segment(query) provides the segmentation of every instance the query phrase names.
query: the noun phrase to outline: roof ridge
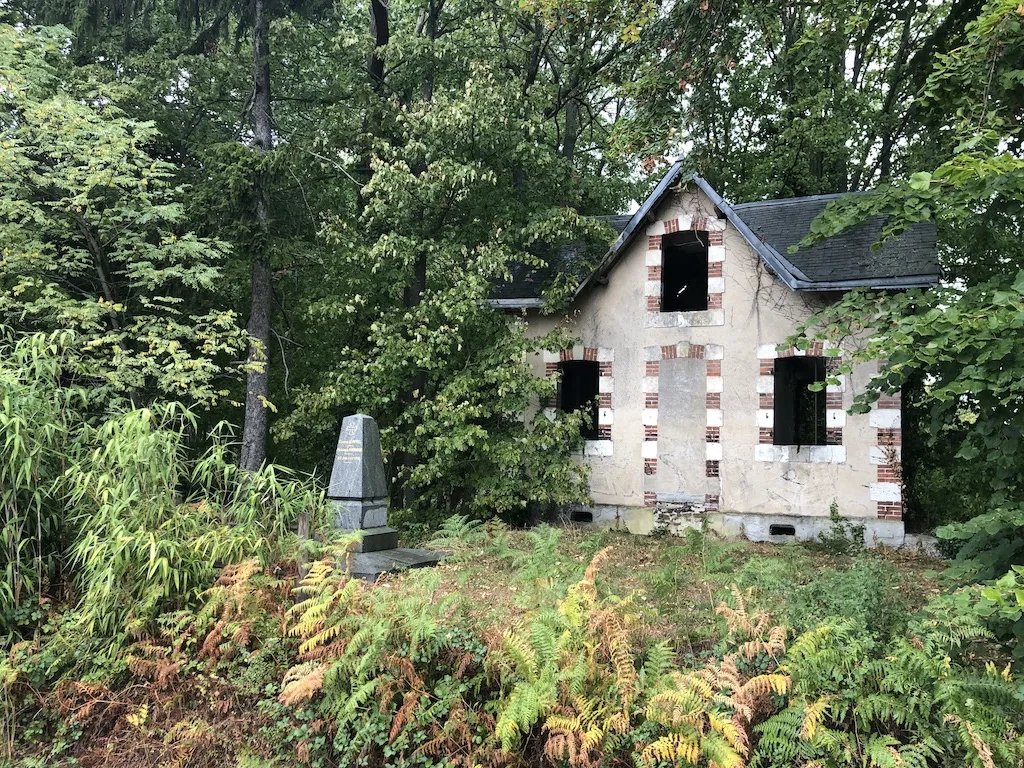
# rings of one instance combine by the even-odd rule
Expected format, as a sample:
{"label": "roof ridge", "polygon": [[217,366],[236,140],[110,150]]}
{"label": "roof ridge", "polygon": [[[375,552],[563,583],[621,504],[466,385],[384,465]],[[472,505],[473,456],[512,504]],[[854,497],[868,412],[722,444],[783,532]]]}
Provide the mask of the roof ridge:
{"label": "roof ridge", "polygon": [[773,205],[783,205],[825,200],[832,200],[844,197],[863,194],[862,190],[853,192],[833,193],[816,195],[755,201],[739,204],[732,204],[733,209],[740,209]]}

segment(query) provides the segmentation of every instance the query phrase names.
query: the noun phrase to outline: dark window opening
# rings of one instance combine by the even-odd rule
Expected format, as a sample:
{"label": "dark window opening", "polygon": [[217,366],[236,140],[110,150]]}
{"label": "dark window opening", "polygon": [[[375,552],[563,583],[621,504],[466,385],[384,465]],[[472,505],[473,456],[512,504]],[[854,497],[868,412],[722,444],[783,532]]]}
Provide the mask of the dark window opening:
{"label": "dark window opening", "polygon": [[774,536],[795,536],[796,532],[795,527],[791,525],[786,525],[774,524],[769,526],[769,535]]}
{"label": "dark window opening", "polygon": [[819,382],[823,383],[826,378],[826,367],[824,357],[798,357],[776,358],[774,368],[775,383],[774,398],[774,445],[826,445],[826,399],[823,385],[819,391],[812,391],[808,386]]}
{"label": "dark window opening", "polygon": [[683,231],[663,236],[662,283],[662,294],[661,311],[666,312],[697,311],[708,310],[708,233],[703,231]]}
{"label": "dark window opening", "polygon": [[578,361],[562,361],[559,366],[561,374],[559,390],[559,408],[566,413],[582,410],[587,417],[587,422],[581,427],[581,436],[585,439],[598,439],[598,411],[599,365],[596,361]]}

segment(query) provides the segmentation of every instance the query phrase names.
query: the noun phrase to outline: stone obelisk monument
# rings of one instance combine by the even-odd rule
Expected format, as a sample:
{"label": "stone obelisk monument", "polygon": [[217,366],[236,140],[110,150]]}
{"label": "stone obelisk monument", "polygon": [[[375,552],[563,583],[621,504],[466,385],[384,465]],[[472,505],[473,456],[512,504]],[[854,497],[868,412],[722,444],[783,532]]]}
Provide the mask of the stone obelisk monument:
{"label": "stone obelisk monument", "polygon": [[334,524],[339,529],[364,531],[360,552],[373,552],[396,548],[398,544],[398,532],[387,525],[387,479],[381,450],[379,432],[375,421],[367,415],[358,414],[344,418],[341,429],[327,495],[333,506]]}
{"label": "stone obelisk monument", "polygon": [[343,530],[362,531],[363,537],[352,562],[352,575],[371,580],[381,573],[395,570],[435,565],[444,553],[417,549],[398,548],[398,532],[387,525],[387,480],[380,443],[379,431],[374,420],[367,415],[357,414],[343,419],[327,494],[332,506],[334,527]]}

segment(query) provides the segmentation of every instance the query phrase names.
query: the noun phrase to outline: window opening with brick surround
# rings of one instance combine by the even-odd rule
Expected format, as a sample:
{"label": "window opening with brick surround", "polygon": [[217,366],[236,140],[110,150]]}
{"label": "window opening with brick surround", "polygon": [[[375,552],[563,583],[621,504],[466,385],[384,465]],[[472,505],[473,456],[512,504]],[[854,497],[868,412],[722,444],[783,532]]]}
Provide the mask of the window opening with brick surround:
{"label": "window opening with brick surround", "polygon": [[[572,348],[554,352],[544,352],[545,372],[547,376],[561,375],[563,364],[575,362],[584,362],[596,365],[597,375],[597,386],[596,431],[593,438],[585,436],[584,455],[597,457],[613,455],[612,430],[614,418],[613,398],[614,384],[612,373],[614,355],[612,348],[588,347],[577,345]],[[545,414],[553,420],[562,406],[560,398],[556,398],[546,404]]]}
{"label": "window opening with brick surround", "polygon": [[662,281],[661,312],[676,312],[703,311],[708,309],[708,258],[709,232],[691,230],[664,235],[662,239],[662,260],[661,275]]}
{"label": "window opening with brick surround", "polygon": [[[788,349],[776,352],[776,345],[760,345],[757,350],[760,368],[757,386],[758,398],[757,422],[759,433],[759,443],[756,447],[756,460],[768,462],[792,461],[818,463],[845,463],[847,459],[843,438],[846,415],[843,405],[843,393],[845,389],[845,376],[835,374],[842,360],[837,356],[825,356],[823,342],[815,342],[808,350]],[[796,439],[794,427],[790,422],[797,403],[792,402],[779,407],[780,394],[777,388],[777,364],[779,359],[806,358],[821,358],[825,376],[834,376],[839,383],[827,384],[824,391],[815,397],[814,408],[821,408],[820,395],[824,404],[824,437],[822,442],[801,444],[788,441]],[[815,424],[815,440],[821,440],[821,426]],[[822,373],[820,368],[815,371],[815,378]],[[785,370],[782,375],[784,381],[787,375]],[[818,363],[805,364],[817,367]]]}
{"label": "window opening with brick surround", "polygon": [[586,420],[581,426],[581,436],[588,440],[598,440],[599,386],[599,365],[596,360],[570,360],[559,363],[560,378],[558,396],[558,407],[564,413],[582,411]]}
{"label": "window opening with brick surround", "polygon": [[[724,242],[726,221],[684,214],[671,218],[652,222],[647,228],[646,279],[644,295],[646,313],[644,327],[692,327],[724,325],[724,297],[725,283],[723,270],[726,253]],[[672,267],[668,262],[672,242],[695,244],[699,240],[702,245],[700,262],[706,262],[706,268],[699,277],[700,286],[687,287],[683,294],[678,293],[687,275],[672,277]],[[669,292],[676,295],[667,297],[672,301],[676,297],[690,299],[694,296],[704,295],[704,303],[700,308],[680,311],[662,303]],[[675,281],[675,289],[666,286],[667,281]]]}
{"label": "window opening with brick surround", "polygon": [[870,424],[875,431],[876,443],[871,452],[871,462],[876,465],[876,482],[870,484],[870,497],[875,502],[877,518],[897,521],[903,519],[902,457],[901,398],[898,393],[890,396],[885,395],[878,399],[869,417]]}
{"label": "window opening with brick surround", "polygon": [[825,358],[816,356],[777,358],[774,364],[774,410],[773,443],[777,445],[826,445],[826,395],[823,385],[819,392],[810,388],[815,384],[824,385],[826,377]]}

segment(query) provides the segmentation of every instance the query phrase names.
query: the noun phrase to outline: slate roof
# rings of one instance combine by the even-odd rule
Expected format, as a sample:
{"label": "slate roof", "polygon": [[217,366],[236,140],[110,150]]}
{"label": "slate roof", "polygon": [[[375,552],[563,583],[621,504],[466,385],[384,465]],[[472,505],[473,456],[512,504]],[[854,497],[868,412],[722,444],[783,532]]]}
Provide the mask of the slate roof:
{"label": "slate roof", "polygon": [[[607,250],[607,245],[599,243],[587,245],[579,242],[566,244],[557,250],[549,246],[540,246],[533,251],[547,263],[540,267],[523,264],[512,265],[512,281],[496,284],[489,295],[492,305],[513,307],[539,306],[541,293],[551,285],[556,275],[569,275],[582,282],[586,279]],[[621,234],[632,217],[627,215],[596,216],[591,218],[607,222],[617,234]]]}
{"label": "slate roof", "polygon": [[880,249],[872,250],[885,217],[873,217],[864,223],[809,247],[799,248],[794,254],[788,251],[809,232],[811,223],[829,203],[843,195],[823,195],[819,196],[740,204],[731,207],[758,238],[772,247],[811,282],[820,283],[855,280],[904,278],[910,276],[938,276],[939,268],[936,253],[936,230],[932,223],[920,223],[903,233],[900,238],[887,240]]}
{"label": "slate roof", "polygon": [[871,250],[883,220],[879,216],[813,246],[789,254],[789,247],[798,243],[808,232],[811,221],[839,194],[730,205],[701,176],[683,171],[682,157],[673,164],[635,214],[602,217],[620,234],[601,257],[596,248],[571,243],[548,257],[545,268],[523,268],[514,274],[512,283],[494,288],[490,300],[493,306],[509,308],[541,306],[541,292],[557,274],[570,274],[580,280],[577,296],[607,277],[668,191],[679,184],[696,183],[786,286],[799,291],[837,291],[863,286],[884,289],[923,287],[937,284],[940,272],[935,249],[936,239],[934,223],[926,222],[914,226],[898,239],[890,239],[881,249]]}

